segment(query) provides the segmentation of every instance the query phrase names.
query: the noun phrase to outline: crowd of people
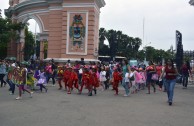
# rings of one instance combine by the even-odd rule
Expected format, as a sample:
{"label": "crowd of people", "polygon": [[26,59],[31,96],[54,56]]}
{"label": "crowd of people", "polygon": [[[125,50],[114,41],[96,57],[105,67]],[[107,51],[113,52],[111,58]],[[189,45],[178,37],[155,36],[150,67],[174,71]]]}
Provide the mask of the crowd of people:
{"label": "crowd of people", "polygon": [[[148,66],[143,65],[135,66],[130,66],[127,60],[123,60],[122,62],[109,62],[111,63],[101,62],[96,63],[94,62],[90,62],[87,64],[83,61],[71,63],[70,60],[66,63],[56,63],[53,59],[48,62],[44,62],[40,61],[36,62],[32,60],[30,64],[22,63],[12,61],[0,60],[0,74],[1,88],[7,84],[9,85],[10,95],[14,95],[16,87],[18,87],[19,95],[16,99],[18,100],[22,98],[23,92],[28,92],[32,98],[33,91],[38,85],[40,91],[43,92],[43,88],[46,93],[48,89],[47,83],[48,84],[50,79],[52,79],[52,86],[55,86],[56,83],[58,83],[58,91],[63,89],[69,94],[76,91],[78,94],[82,94],[83,89],[86,89],[88,92],[88,96],[92,96],[97,94],[97,90],[107,90],[112,87],[112,90],[116,93],[113,95],[119,95],[119,85],[121,84],[125,91],[124,97],[128,97],[130,94],[134,94],[139,92],[147,87],[147,94],[151,94],[151,86],[153,89],[153,93],[156,93],[157,87],[158,84],[158,90],[161,91],[167,92],[169,106],[170,104],[171,106],[173,101],[174,87],[176,83],[176,79],[178,72],[172,60],[167,60],[166,64],[162,66],[162,63],[154,64],[151,60]],[[187,87],[189,75],[192,75],[188,63],[184,63],[181,69],[183,77],[183,85],[184,89]]]}

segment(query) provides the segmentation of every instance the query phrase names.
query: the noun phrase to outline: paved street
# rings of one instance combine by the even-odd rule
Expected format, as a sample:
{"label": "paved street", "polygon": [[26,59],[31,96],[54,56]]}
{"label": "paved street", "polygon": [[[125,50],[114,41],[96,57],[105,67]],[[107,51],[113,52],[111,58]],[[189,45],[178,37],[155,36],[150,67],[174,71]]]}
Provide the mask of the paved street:
{"label": "paved street", "polygon": [[99,90],[97,96],[89,97],[85,94],[81,95],[78,95],[75,93],[68,95],[63,91],[58,91],[56,87],[49,87],[48,93],[42,93],[34,92],[33,98],[29,98],[29,94],[25,93],[22,100],[18,101],[14,100],[18,95],[9,95],[8,88],[0,88],[0,126],[194,126],[194,102],[193,98],[194,94],[194,86],[189,86],[187,90],[183,90],[181,86],[177,85],[175,91],[175,95],[174,102],[173,106],[168,106],[166,97],[166,93],[160,92],[159,91],[155,94],[153,93],[150,95],[145,94],[146,91],[142,91],[137,94],[133,94],[129,97],[123,97],[121,94],[125,93],[122,89],[119,96],[113,96],[114,92],[110,90],[103,92]]}

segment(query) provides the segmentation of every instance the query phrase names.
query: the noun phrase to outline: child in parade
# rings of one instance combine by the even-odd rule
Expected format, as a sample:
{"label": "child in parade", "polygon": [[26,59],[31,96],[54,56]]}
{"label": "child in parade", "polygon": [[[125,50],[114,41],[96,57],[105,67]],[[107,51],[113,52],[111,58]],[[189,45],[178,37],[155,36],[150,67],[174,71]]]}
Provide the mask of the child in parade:
{"label": "child in parade", "polygon": [[100,84],[103,88],[102,91],[104,91],[105,87],[105,82],[107,79],[106,78],[106,74],[105,67],[103,66],[101,67],[100,76]]}
{"label": "child in parade", "polygon": [[131,85],[131,90],[132,94],[137,93],[137,86],[135,80],[135,68],[133,67],[132,66],[130,76],[130,80],[132,87]]}
{"label": "child in parade", "polygon": [[68,81],[68,93],[66,94],[71,94],[71,92],[73,89],[73,87],[77,89],[79,92],[78,83],[78,76],[76,72],[75,71],[76,68],[74,67],[72,68],[71,66],[69,72],[70,70],[70,77]]}
{"label": "child in parade", "polygon": [[43,87],[44,88],[46,93],[48,90],[45,86],[46,83],[47,85],[46,80],[45,73],[43,69],[41,69],[41,70],[38,76],[39,76],[38,83],[37,81],[37,86],[40,86],[40,91],[42,92]]}
{"label": "child in parade", "polygon": [[105,90],[109,89],[109,85],[110,77],[110,69],[107,65],[105,68],[106,73],[105,78],[106,76],[106,81],[104,82],[105,86]]}
{"label": "child in parade", "polygon": [[141,79],[139,83],[140,83],[140,89],[144,90],[146,82],[145,73],[143,70],[143,68],[139,68],[139,73],[141,77]]}
{"label": "child in parade", "polygon": [[[92,66],[92,70],[90,80],[90,82],[92,85],[95,96],[97,93],[97,89],[95,88],[99,87],[99,80],[97,76],[97,70],[96,66]],[[91,91],[89,96],[92,96],[92,89]]]}
{"label": "child in parade", "polygon": [[63,77],[64,75],[63,79],[65,88],[65,90],[67,90],[68,82],[68,81],[70,77],[70,68],[67,66],[65,66],[64,72]]}
{"label": "child in parade", "polygon": [[90,96],[89,92],[90,93],[92,89],[90,85],[90,73],[88,69],[90,68],[87,66],[85,66],[84,69],[82,77],[82,82],[81,87],[79,93],[80,94],[81,94],[84,86],[88,89],[88,96],[89,94]]}
{"label": "child in parade", "polygon": [[119,90],[118,92],[119,81],[120,82],[122,80],[121,73],[118,72],[118,68],[116,67],[114,68],[113,77],[113,90],[115,90],[115,95],[118,95]]}
{"label": "child in parade", "polygon": [[133,70],[134,68],[134,74],[136,87],[136,89],[137,87],[136,92],[140,90],[140,86],[142,82],[142,77],[139,72],[139,69],[134,67]]}
{"label": "child in parade", "polygon": [[125,92],[124,97],[126,97],[130,95],[130,88],[131,86],[129,78],[130,78],[130,73],[128,72],[126,72],[124,82],[125,80],[125,85],[123,86],[127,86],[124,88],[128,90],[125,90],[126,94]]}
{"label": "child in parade", "polygon": [[19,95],[16,99],[16,100],[20,100],[22,97],[21,98],[22,94],[22,91],[25,91],[29,93],[31,98],[33,93],[34,92],[32,92],[25,88],[25,86],[27,79],[27,69],[23,66],[22,66],[18,69],[17,73],[18,71],[17,76],[17,82],[19,89]]}
{"label": "child in parade", "polygon": [[156,72],[156,70],[155,66],[151,60],[149,63],[149,65],[150,66],[146,67],[146,73],[147,73],[146,77],[147,77],[146,81],[148,89],[147,95],[148,94],[150,94],[150,86],[152,86],[155,94],[156,91],[155,84],[152,79],[152,75]]}
{"label": "child in parade", "polygon": [[62,83],[61,85],[62,82],[64,73],[63,68],[62,66],[58,66],[57,76],[59,87],[58,91],[59,90],[63,89],[62,88]]}

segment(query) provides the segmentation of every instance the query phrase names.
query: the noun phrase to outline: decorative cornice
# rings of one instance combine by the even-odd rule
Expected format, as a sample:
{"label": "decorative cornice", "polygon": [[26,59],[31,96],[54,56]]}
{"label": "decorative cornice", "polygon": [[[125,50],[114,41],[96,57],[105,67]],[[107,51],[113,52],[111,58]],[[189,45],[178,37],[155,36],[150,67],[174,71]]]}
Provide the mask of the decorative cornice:
{"label": "decorative cornice", "polygon": [[190,0],[189,3],[189,4],[194,5],[194,0]]}
{"label": "decorative cornice", "polygon": [[104,0],[95,0],[99,8],[101,8],[105,6],[106,4]]}

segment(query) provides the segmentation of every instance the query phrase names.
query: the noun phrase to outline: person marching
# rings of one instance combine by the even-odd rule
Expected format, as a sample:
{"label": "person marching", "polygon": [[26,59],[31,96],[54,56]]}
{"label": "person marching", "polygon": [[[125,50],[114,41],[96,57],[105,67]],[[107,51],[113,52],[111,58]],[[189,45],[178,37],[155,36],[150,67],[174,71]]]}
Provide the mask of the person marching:
{"label": "person marching", "polygon": [[62,88],[62,86],[61,81],[62,83],[64,73],[63,68],[62,66],[58,66],[57,76],[59,87],[58,91],[59,90],[63,89]]}
{"label": "person marching", "polygon": [[66,94],[71,94],[71,92],[73,89],[73,87],[77,89],[79,92],[78,83],[78,76],[76,72],[75,73],[75,69],[77,68],[73,67],[74,68],[70,67],[70,77],[68,81],[68,93]]}
{"label": "person marching", "polygon": [[139,73],[141,77],[141,79],[139,83],[140,83],[140,89],[144,90],[146,81],[144,69],[143,71],[143,68],[139,68]]}
{"label": "person marching", "polygon": [[152,86],[154,90],[154,94],[156,91],[156,90],[154,82],[152,79],[152,75],[156,72],[156,68],[152,61],[151,62],[150,60],[149,65],[146,69],[147,77],[146,81],[148,89],[147,95],[148,94],[150,94],[150,86]]}
{"label": "person marching", "polygon": [[25,88],[25,85],[27,81],[27,70],[22,64],[21,66],[17,72],[18,72],[17,75],[17,80],[19,87],[18,85],[19,89],[19,95],[16,99],[16,100],[20,100],[22,97],[21,98],[22,94],[22,91],[26,91],[27,92],[31,95],[29,96],[32,97],[33,92],[32,92]]}
{"label": "person marching", "polygon": [[89,69],[87,65],[86,67],[85,65],[84,70],[82,77],[82,81],[81,86],[79,93],[80,94],[81,94],[84,86],[88,89],[88,95],[91,95],[89,93],[91,92],[92,88],[90,85],[90,73],[88,69]]}
{"label": "person marching", "polygon": [[105,89],[105,82],[107,79],[106,78],[106,74],[105,67],[103,66],[101,66],[100,77],[100,84],[103,88],[102,91],[106,90]]}
{"label": "person marching", "polygon": [[95,88],[99,87],[99,80],[97,76],[97,70],[96,66],[92,66],[92,70],[90,76],[90,83],[92,86],[92,90],[90,92],[89,96],[92,96],[92,91],[94,91],[95,96],[97,93],[97,89]]}
{"label": "person marching", "polygon": [[64,75],[63,79],[66,92],[67,91],[68,81],[70,77],[70,69],[67,65],[64,70],[64,71],[63,77]]}
{"label": "person marching", "polygon": [[118,72],[118,68],[116,67],[114,67],[113,78],[113,90],[115,90],[115,95],[118,95],[119,90],[118,92],[119,81],[120,82],[122,80],[121,73]]}
{"label": "person marching", "polygon": [[45,86],[46,83],[47,85],[46,78],[45,74],[44,69],[41,69],[39,75],[38,74],[39,78],[37,84],[37,86],[40,86],[40,91],[42,92],[43,87],[44,88],[46,93],[48,90]]}

